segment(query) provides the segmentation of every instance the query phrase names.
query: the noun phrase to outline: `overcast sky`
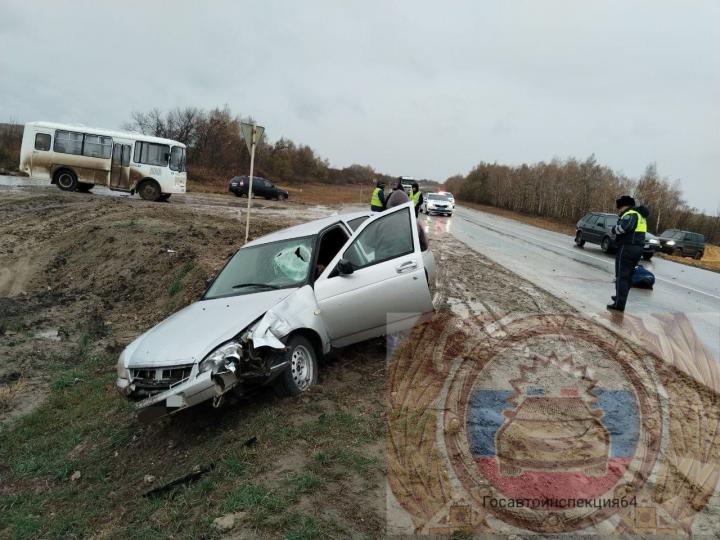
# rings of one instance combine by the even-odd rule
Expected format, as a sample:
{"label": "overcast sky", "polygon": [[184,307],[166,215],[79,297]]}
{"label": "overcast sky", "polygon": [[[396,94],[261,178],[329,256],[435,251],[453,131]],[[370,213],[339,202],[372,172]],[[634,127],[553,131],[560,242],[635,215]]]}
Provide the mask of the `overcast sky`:
{"label": "overcast sky", "polygon": [[354,1],[164,2],[56,1],[0,0],[0,121],[49,120],[118,128],[133,111],[191,105],[206,108],[228,104],[235,113],[256,117],[273,141],[282,136],[310,145],[333,165],[368,164],[381,172],[443,180],[454,173],[466,173],[480,161],[514,164],[574,156],[583,159],[595,152],[598,161],[631,176],[639,176],[649,162],[656,162],[661,175],[680,180],[689,203],[714,214],[720,202],[720,1],[703,1],[496,1],[442,2]]}

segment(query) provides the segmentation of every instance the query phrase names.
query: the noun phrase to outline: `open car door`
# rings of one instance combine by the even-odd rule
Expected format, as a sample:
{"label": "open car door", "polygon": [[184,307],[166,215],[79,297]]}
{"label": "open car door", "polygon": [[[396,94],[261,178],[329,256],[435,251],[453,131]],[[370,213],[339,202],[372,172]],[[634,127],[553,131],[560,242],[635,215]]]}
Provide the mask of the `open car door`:
{"label": "open car door", "polygon": [[333,346],[342,346],[411,327],[421,314],[432,311],[433,307],[420,248],[416,218],[411,202],[378,214],[365,221],[343,247],[315,282],[315,294],[319,309],[319,316],[323,319]]}

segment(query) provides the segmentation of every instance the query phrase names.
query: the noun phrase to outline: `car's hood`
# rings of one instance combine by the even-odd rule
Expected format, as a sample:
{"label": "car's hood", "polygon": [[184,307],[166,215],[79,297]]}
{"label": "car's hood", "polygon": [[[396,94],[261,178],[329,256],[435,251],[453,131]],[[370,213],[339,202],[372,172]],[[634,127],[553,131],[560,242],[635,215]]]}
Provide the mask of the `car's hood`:
{"label": "car's hood", "polygon": [[187,364],[199,361],[220,344],[230,339],[260,317],[276,304],[294,292],[296,288],[289,288],[195,302],[169,317],[148,331],[128,346],[128,367],[140,367],[165,366]]}

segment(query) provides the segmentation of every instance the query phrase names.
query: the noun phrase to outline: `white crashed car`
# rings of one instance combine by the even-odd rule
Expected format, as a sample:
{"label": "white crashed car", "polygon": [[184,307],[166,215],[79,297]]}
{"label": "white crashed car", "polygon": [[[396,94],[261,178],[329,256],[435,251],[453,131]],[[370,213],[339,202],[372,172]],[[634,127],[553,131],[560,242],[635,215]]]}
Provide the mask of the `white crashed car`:
{"label": "white crashed car", "polygon": [[230,390],[239,395],[251,388],[272,382],[289,395],[298,395],[318,381],[318,359],[332,349],[411,327],[420,315],[433,310],[429,285],[435,278],[435,260],[430,250],[420,250],[415,214],[408,203],[384,212],[335,215],[278,231],[248,243],[234,254],[210,284],[200,300],[185,307],[138,337],[123,350],[117,364],[117,386],[124,395],[137,402],[138,409],[168,414],[212,399],[216,407]]}

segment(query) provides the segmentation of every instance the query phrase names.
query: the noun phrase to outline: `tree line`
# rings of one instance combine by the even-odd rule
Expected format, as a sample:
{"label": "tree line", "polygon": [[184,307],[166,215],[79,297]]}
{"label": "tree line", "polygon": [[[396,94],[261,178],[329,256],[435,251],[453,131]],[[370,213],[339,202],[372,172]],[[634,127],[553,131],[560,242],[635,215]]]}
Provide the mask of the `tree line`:
{"label": "tree line", "polygon": [[0,169],[10,171],[14,171],[18,169],[23,130],[23,125],[14,123],[0,123]]}
{"label": "tree line", "polygon": [[[123,128],[145,134],[179,140],[187,145],[187,169],[189,178],[200,183],[226,183],[231,176],[249,174],[250,155],[242,138],[240,127],[241,117],[233,114],[228,107],[205,110],[194,107],[178,108],[165,112],[155,109],[145,112],[134,112]],[[308,145],[298,144],[287,138],[281,138],[273,143],[265,131],[256,148],[255,163],[255,174],[283,183],[298,184],[313,182],[332,184],[368,184],[377,179],[391,180],[390,176],[378,173],[370,166],[355,164],[342,168],[333,168]]]}
{"label": "tree line", "polygon": [[633,194],[638,204],[645,204],[652,210],[647,222],[649,230],[657,234],[671,228],[690,230],[704,234],[707,242],[720,243],[720,207],[714,216],[706,215],[689,206],[684,199],[678,181],[672,182],[660,176],[655,164],[648,165],[640,178],[633,179],[598,163],[596,157],[592,155],[582,162],[574,158],[514,166],[481,162],[466,175],[455,175],[446,180],[445,187],[460,199],[469,202],[489,205],[535,216],[547,217],[558,221],[573,224],[589,211],[597,211],[615,213],[615,199],[621,194]]}

